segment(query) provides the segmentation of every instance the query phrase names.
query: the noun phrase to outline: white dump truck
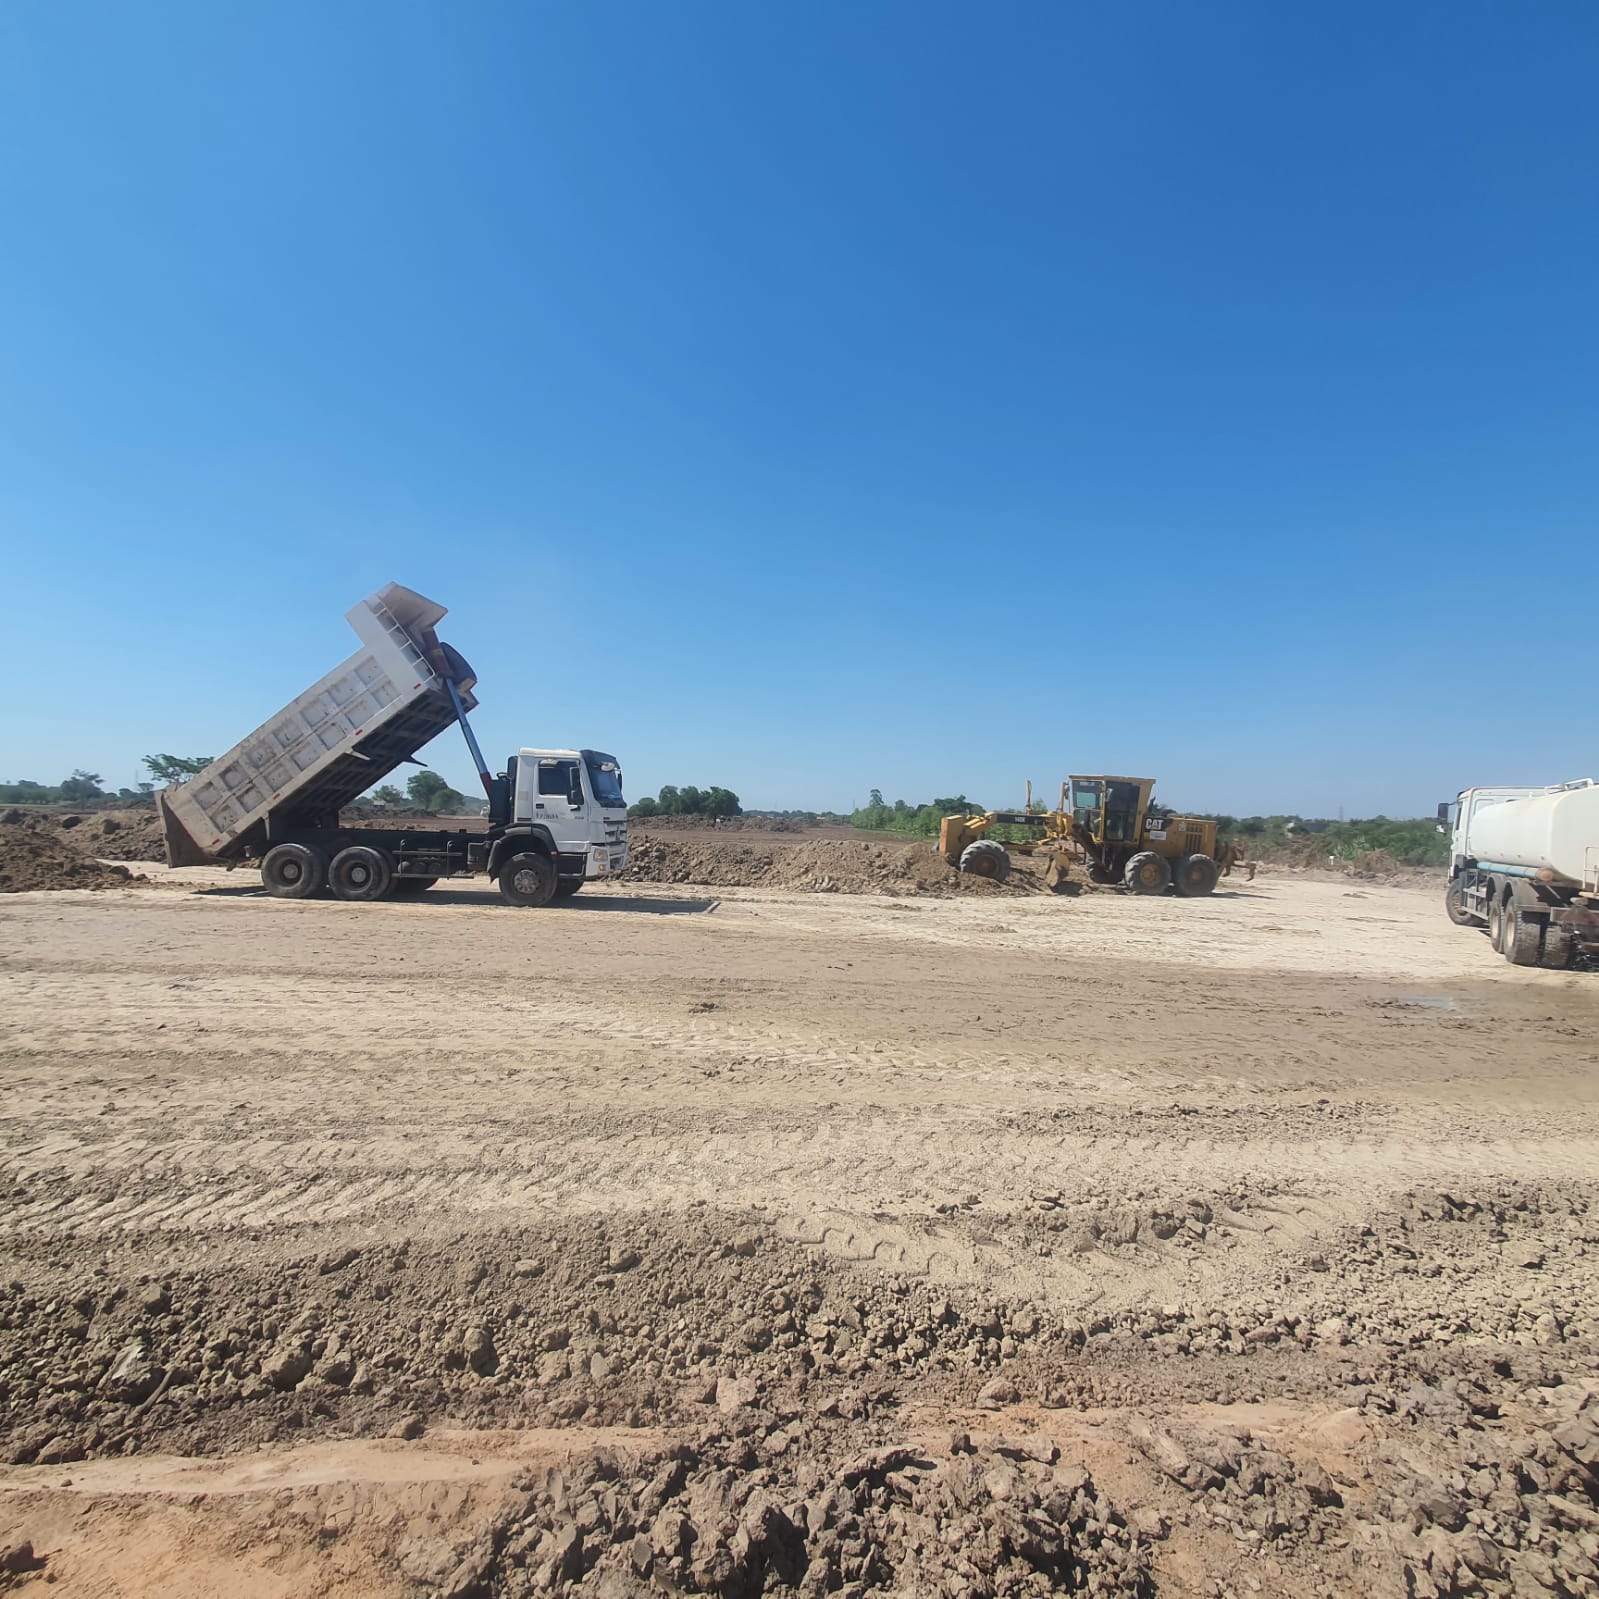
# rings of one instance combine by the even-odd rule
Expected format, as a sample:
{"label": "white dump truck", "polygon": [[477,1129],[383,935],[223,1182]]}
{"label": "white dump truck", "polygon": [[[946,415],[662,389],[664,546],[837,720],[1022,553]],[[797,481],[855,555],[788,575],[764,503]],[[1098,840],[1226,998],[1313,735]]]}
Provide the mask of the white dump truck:
{"label": "white dump truck", "polygon": [[1486,928],[1493,945],[1512,964],[1557,968],[1599,963],[1599,784],[1587,778],[1549,787],[1489,787],[1468,789],[1439,807],[1439,824],[1451,832],[1451,861],[1445,908],[1455,924]]}
{"label": "white dump truck", "polygon": [[[195,776],[157,795],[168,861],[172,866],[258,862],[265,889],[274,896],[300,899],[326,893],[353,902],[420,893],[441,879],[486,872],[512,906],[540,906],[578,891],[584,882],[620,873],[628,860],[627,815],[620,770],[614,757],[591,749],[520,749],[501,774],[490,774],[468,721],[476,678],[467,662],[434,632],[446,608],[400,585],[390,583],[346,614],[361,643],[358,651]],[[452,724],[461,726],[488,799],[488,831],[423,826],[345,827],[340,810],[391,773]]]}

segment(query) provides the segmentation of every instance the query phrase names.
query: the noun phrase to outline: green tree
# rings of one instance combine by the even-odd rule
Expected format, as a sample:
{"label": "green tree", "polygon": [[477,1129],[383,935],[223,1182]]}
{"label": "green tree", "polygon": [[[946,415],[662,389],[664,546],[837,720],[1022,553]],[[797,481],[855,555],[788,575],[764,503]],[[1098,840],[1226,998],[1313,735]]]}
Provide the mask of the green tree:
{"label": "green tree", "polygon": [[62,799],[71,803],[83,803],[103,796],[102,779],[100,775],[76,768],[59,786],[59,792]]}
{"label": "green tree", "polygon": [[196,774],[210,764],[214,757],[178,757],[168,753],[144,757],[142,762],[155,780],[164,783],[171,783]]}
{"label": "green tree", "polygon": [[392,784],[386,784],[373,791],[372,798],[375,804],[384,808],[395,809],[403,808],[406,803],[406,796],[399,788]]}
{"label": "green tree", "polygon": [[411,776],[407,783],[407,792],[412,803],[418,808],[434,814],[459,811],[465,804],[465,796],[451,786],[437,773],[424,768]]}
{"label": "green tree", "polygon": [[648,818],[661,814],[659,804],[653,797],[643,797],[629,808],[629,817],[640,818]]}

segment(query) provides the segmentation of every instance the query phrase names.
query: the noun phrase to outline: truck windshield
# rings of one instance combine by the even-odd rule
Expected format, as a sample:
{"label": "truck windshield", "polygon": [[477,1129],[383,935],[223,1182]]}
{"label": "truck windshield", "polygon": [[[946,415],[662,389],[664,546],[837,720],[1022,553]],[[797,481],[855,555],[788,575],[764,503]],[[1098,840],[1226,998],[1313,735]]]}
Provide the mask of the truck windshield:
{"label": "truck windshield", "polygon": [[618,765],[613,758],[593,752],[583,752],[595,800],[604,808],[625,807],[626,802],[622,791],[622,775]]}

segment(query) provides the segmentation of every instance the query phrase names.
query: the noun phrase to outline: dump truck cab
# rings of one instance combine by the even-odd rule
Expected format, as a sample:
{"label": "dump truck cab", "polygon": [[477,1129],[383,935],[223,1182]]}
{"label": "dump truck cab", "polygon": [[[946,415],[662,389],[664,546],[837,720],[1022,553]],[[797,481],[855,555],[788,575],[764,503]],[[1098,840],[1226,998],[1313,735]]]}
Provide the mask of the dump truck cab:
{"label": "dump truck cab", "polygon": [[[563,891],[570,892],[581,882],[614,875],[625,868],[628,842],[627,809],[619,764],[613,756],[594,749],[521,749],[507,761],[504,795],[491,794],[491,822],[503,822],[506,836],[490,861],[491,874],[498,875],[501,861],[529,836],[538,838],[555,858]],[[508,814],[496,817],[496,806],[503,806]]]}

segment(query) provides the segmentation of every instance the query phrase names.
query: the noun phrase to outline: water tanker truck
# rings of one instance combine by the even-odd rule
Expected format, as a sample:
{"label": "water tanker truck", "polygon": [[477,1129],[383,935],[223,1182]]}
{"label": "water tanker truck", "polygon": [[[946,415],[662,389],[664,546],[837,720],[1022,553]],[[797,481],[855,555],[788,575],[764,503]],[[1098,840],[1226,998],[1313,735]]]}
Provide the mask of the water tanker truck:
{"label": "water tanker truck", "polygon": [[1512,964],[1562,969],[1599,964],[1599,785],[1589,778],[1549,787],[1469,788],[1439,807],[1439,824],[1451,830],[1451,861],[1445,908],[1455,924],[1485,928],[1493,945]]}
{"label": "water tanker truck", "polygon": [[[627,816],[618,764],[612,756],[590,749],[520,749],[500,774],[490,774],[468,720],[476,679],[465,659],[434,632],[446,609],[409,589],[391,583],[346,613],[361,648],[198,774],[157,795],[167,860],[171,866],[258,864],[267,893],[292,900],[327,894],[342,900],[371,901],[420,893],[443,878],[487,873],[511,906],[541,906],[624,869],[628,855]],[[437,826],[345,827],[340,810],[386,777],[453,724],[462,729],[488,799],[487,832]]]}

